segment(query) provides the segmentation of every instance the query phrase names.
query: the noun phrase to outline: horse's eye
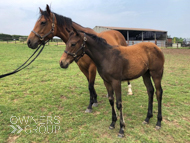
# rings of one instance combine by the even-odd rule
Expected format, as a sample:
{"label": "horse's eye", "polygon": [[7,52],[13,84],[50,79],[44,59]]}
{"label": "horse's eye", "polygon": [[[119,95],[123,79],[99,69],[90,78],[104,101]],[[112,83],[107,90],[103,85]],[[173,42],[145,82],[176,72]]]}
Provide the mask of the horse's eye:
{"label": "horse's eye", "polygon": [[46,21],[44,21],[40,23],[42,24],[40,25],[45,25],[46,23]]}
{"label": "horse's eye", "polygon": [[72,42],[71,47],[73,47],[77,44],[75,43],[73,43]]}

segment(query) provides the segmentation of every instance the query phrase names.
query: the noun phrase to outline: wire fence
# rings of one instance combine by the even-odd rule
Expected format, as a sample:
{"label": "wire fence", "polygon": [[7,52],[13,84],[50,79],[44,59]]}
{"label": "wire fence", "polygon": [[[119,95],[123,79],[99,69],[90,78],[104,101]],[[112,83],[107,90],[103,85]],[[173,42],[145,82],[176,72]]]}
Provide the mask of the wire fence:
{"label": "wire fence", "polygon": [[[21,41],[13,40],[10,40],[6,41],[0,41],[0,43],[13,44],[27,44],[27,41]],[[65,43],[60,41],[55,41],[51,42],[51,41],[46,44],[48,45],[57,45],[57,46],[61,45],[65,45]]]}
{"label": "wire fence", "polygon": [[[172,43],[165,43],[165,41],[159,41],[159,40],[155,42],[156,41],[151,40],[153,41],[143,41],[144,42],[150,42],[154,43],[159,47],[164,47],[168,48],[166,47],[181,48],[190,48],[190,45],[186,46],[182,45],[173,46]],[[1,41],[0,39],[0,43],[13,44],[27,44],[27,41],[10,40],[6,41]],[[66,44],[62,41],[58,40],[58,41],[53,40],[55,41],[50,41],[46,44],[48,45],[57,46],[65,46]],[[127,45],[132,45],[142,42],[142,41],[129,41],[129,44]]]}

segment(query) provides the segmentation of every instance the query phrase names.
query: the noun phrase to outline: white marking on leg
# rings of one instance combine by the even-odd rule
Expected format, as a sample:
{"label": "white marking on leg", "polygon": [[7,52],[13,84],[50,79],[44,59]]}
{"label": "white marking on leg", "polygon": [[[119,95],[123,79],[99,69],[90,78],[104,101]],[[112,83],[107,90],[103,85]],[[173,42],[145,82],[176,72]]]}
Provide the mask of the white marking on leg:
{"label": "white marking on leg", "polygon": [[130,83],[128,86],[128,95],[132,95],[133,94],[132,91],[132,85]]}

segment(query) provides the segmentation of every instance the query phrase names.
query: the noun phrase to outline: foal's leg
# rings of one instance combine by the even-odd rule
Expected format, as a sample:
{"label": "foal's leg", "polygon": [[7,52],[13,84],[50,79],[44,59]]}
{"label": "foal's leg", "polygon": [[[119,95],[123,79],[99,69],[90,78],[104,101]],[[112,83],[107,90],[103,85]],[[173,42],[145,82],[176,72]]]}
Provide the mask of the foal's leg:
{"label": "foal's leg", "polygon": [[154,88],[151,81],[150,76],[150,74],[148,70],[143,76],[143,80],[145,85],[146,86],[149,99],[148,104],[148,109],[147,116],[144,122],[142,123],[146,124],[149,123],[150,118],[153,117],[152,111],[153,109],[153,102]]}
{"label": "foal's leg", "polygon": [[121,81],[113,81],[112,84],[112,86],[115,92],[116,98],[116,104],[117,108],[120,112],[120,128],[119,132],[118,137],[124,137],[124,132],[125,124],[122,111],[122,105],[121,90]]}
{"label": "foal's leg", "polygon": [[110,104],[112,108],[112,123],[110,125],[109,129],[114,129],[115,128],[115,124],[117,120],[117,118],[114,106],[114,99],[113,94],[114,92],[111,84],[110,84],[105,81],[104,82],[104,83],[106,87],[108,93],[108,97]]}
{"label": "foal's leg", "polygon": [[128,83],[128,95],[133,95],[132,90],[132,86],[129,80]]}
{"label": "foal's leg", "polygon": [[162,106],[161,108],[162,102],[162,96],[163,92],[161,84],[162,74],[163,76],[163,70],[159,70],[161,71],[156,73],[155,72],[151,72],[152,77],[155,85],[156,90],[156,94],[158,103],[158,111],[157,120],[156,129],[160,129],[161,128],[162,114]]}

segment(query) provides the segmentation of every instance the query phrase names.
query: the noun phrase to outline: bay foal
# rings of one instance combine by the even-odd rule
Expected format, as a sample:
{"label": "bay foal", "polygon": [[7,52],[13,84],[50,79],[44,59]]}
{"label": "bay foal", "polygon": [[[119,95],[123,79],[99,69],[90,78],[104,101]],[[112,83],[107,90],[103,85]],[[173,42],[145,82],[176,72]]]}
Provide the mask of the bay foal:
{"label": "bay foal", "polygon": [[114,107],[114,91],[116,98],[116,106],[120,113],[120,128],[118,136],[123,138],[124,134],[124,129],[125,125],[122,112],[121,82],[125,80],[130,80],[135,79],[141,76],[143,77],[143,80],[146,87],[149,98],[148,109],[147,116],[144,123],[148,123],[150,118],[153,116],[152,110],[153,106],[153,100],[154,88],[151,81],[151,77],[152,77],[156,90],[156,95],[158,102],[158,112],[156,128],[157,129],[161,128],[162,114],[161,108],[162,94],[163,92],[161,84],[161,80],[163,75],[164,63],[164,56],[160,48],[153,43],[147,42],[141,43],[131,46],[126,47],[122,46],[111,46],[107,44],[105,40],[92,34],[87,33],[79,32],[73,28],[75,30],[70,33],[70,37],[67,43],[65,51],[60,60],[60,65],[62,68],[66,68],[74,61],[76,57],[79,57],[86,53],[94,62],[101,77],[102,78],[107,89],[110,104],[112,108],[112,122],[109,128],[111,129],[115,128],[115,124],[117,120],[116,113]]}

